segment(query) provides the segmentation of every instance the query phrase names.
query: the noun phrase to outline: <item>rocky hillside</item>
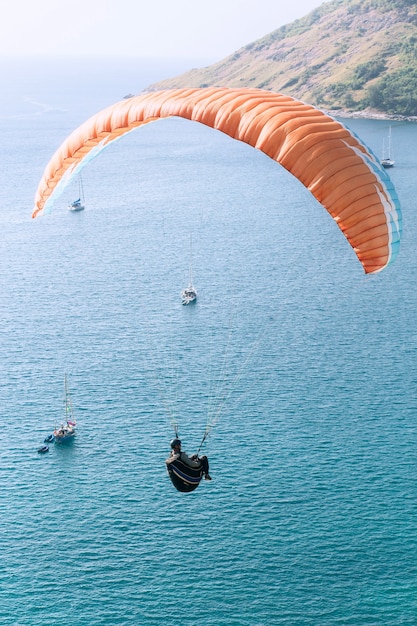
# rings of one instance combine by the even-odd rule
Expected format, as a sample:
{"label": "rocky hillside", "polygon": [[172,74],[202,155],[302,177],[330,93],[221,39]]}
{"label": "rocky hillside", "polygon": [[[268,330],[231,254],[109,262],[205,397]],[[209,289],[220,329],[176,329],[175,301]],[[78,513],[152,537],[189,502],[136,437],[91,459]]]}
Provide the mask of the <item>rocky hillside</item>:
{"label": "rocky hillside", "polygon": [[150,86],[149,90],[183,87],[227,86],[232,87],[253,87],[282,92],[328,110],[363,111],[370,110],[387,114],[410,116],[417,116],[417,0],[333,0],[323,4],[303,18],[280,28],[238,50],[232,55],[209,67],[192,70],[184,74]]}

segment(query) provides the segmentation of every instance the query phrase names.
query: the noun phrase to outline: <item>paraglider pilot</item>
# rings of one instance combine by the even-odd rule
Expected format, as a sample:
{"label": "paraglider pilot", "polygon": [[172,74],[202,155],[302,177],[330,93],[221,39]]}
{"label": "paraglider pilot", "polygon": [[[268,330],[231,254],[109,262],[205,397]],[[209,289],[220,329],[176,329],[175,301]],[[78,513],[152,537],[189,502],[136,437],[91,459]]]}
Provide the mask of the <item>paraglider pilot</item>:
{"label": "paraglider pilot", "polygon": [[209,474],[209,465],[208,458],[205,456],[198,457],[197,455],[192,455],[190,458],[185,452],[181,451],[181,440],[177,438],[170,441],[171,452],[170,456],[180,460],[186,465],[195,469],[202,468],[204,475],[205,480],[211,480],[211,476]]}

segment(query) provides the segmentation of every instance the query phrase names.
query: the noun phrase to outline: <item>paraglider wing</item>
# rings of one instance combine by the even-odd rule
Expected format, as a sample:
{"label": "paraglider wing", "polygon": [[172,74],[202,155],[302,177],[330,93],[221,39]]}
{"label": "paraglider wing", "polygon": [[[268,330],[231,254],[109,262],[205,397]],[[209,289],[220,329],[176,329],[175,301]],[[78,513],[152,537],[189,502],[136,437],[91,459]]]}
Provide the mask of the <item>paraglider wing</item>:
{"label": "paraglider wing", "polygon": [[395,190],[388,176],[374,155],[360,142],[358,138],[340,123],[316,108],[284,95],[257,89],[201,88],[167,90],[149,93],[121,101],[94,115],[70,135],[56,152],[47,166],[38,187],[32,217],[47,212],[73,176],[106,147],[125,134],[142,125],[160,119],[175,116],[199,122],[259,149],[280,164],[303,183],[334,219],[354,250],[366,273],[375,273],[386,267],[398,255],[402,224],[401,211]]}

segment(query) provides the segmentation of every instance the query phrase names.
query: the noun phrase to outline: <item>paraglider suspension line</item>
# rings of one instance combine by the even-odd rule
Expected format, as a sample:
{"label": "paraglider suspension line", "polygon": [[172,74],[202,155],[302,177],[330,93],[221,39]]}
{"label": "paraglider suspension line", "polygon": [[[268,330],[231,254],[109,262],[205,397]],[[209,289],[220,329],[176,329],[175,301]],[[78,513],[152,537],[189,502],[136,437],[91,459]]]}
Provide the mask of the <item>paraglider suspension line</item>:
{"label": "paraglider suspension line", "polygon": [[198,457],[201,450],[205,441],[207,438],[209,434],[209,429],[208,431],[207,427],[204,433],[203,437],[200,443],[199,447],[197,451],[197,457]]}

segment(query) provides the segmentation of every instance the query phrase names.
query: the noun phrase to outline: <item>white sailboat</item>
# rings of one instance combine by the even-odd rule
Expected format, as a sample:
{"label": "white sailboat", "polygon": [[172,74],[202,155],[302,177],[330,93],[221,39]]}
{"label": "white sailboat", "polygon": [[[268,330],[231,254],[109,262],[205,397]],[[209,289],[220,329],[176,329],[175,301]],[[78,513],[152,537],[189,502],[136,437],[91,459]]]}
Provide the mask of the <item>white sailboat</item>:
{"label": "white sailboat", "polygon": [[383,140],[383,156],[381,162],[382,166],[385,168],[390,168],[394,167],[395,162],[392,157],[392,148],[391,129],[391,125],[389,128],[387,146],[387,151],[385,148],[385,140]]}
{"label": "white sailboat", "polygon": [[67,376],[65,373],[64,386],[64,407],[65,415],[64,420],[59,427],[54,430],[53,434],[55,441],[59,443],[71,439],[75,436],[76,432],[76,420],[74,414],[68,385]]}
{"label": "white sailboat", "polygon": [[81,176],[80,174],[78,179],[79,189],[79,197],[74,201],[68,205],[68,209],[73,212],[78,212],[84,210],[85,208],[84,192],[82,180]]}
{"label": "white sailboat", "polygon": [[189,278],[189,286],[182,290],[181,294],[182,304],[187,305],[192,303],[196,301],[197,297],[197,292],[193,284],[192,271],[192,237],[190,237],[190,255]]}

